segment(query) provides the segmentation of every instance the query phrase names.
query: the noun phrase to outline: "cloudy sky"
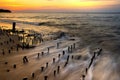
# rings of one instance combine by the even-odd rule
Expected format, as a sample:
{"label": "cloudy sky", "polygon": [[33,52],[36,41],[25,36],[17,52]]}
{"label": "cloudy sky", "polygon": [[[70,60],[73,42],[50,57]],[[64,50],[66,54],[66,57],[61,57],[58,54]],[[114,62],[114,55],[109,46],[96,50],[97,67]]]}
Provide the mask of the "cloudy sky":
{"label": "cloudy sky", "polygon": [[83,11],[81,12],[86,11],[109,11],[107,12],[111,11],[120,12],[120,0],[0,0],[0,8],[9,9],[14,11],[17,12],[24,11],[22,12],[26,11],[26,12],[28,11],[33,12],[37,11],[35,12],[39,11],[37,12],[42,11]]}

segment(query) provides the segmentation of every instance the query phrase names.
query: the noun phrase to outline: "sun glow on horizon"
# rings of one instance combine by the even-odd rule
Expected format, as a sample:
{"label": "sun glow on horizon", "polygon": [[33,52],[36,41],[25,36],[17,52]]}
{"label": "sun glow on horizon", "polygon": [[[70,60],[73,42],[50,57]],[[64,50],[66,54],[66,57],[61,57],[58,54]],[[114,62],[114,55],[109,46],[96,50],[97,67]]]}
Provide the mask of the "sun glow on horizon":
{"label": "sun glow on horizon", "polygon": [[90,9],[96,9],[108,7],[113,5],[117,5],[118,4],[117,0],[105,0],[107,1],[103,0],[97,0],[99,1],[91,0],[80,0],[82,1],[78,0],[1,0],[1,3],[0,1],[1,6],[0,8],[5,8],[17,11],[22,10],[37,10],[52,9],[87,9],[85,10]]}

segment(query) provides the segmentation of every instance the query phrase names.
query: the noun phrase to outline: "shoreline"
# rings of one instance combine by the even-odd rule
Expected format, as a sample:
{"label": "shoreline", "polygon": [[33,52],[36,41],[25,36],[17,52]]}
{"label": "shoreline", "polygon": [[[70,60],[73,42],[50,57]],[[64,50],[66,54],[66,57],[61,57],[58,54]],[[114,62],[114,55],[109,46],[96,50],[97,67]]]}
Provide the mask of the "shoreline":
{"label": "shoreline", "polygon": [[[69,80],[69,77],[71,77],[71,80],[75,79],[75,75],[70,74],[72,72],[70,71],[72,69],[76,73],[80,75],[77,75],[77,78],[81,78],[81,80],[83,80],[83,76],[85,72],[84,72],[86,67],[88,67],[86,65],[88,65],[90,61],[90,59],[93,56],[93,53],[95,49],[98,48],[98,46],[96,47],[96,46],[92,46],[90,44],[89,45],[85,43],[86,42],[80,39],[80,36],[76,34],[73,33],[69,33],[69,32],[72,32],[68,30],[69,31],[68,33],[67,31],[64,33],[61,31],[59,32],[59,29],[58,32],[51,32],[50,34],[45,34],[45,35],[42,34],[45,37],[43,38],[45,41],[41,43],[39,46],[36,47],[31,49],[26,49],[22,51],[22,49],[20,50],[20,52],[18,52],[19,53],[15,52],[10,54],[11,56],[8,56],[9,54],[5,56],[4,56],[4,58],[2,58],[2,62],[1,62],[1,60],[0,60],[0,65],[2,63],[2,66],[1,66],[1,72],[3,72],[3,74],[0,74],[0,77],[2,77],[3,78],[3,80],[9,79],[9,80],[22,80],[23,78],[29,78],[33,80],[31,77],[31,75],[32,73],[35,73],[36,77],[34,79],[37,80],[37,79],[43,79],[44,80],[44,77],[46,75],[50,76],[50,78],[48,79],[53,80],[53,79],[62,80],[64,79],[64,80]],[[101,56],[97,58],[95,58],[95,63],[93,63],[93,65],[92,65],[92,69],[90,68],[90,70],[88,71],[88,75],[86,75],[86,78],[88,78],[88,80],[91,80],[89,78],[92,77],[93,79],[98,79],[98,77],[100,77],[100,76],[96,75],[96,71],[99,72],[99,66],[94,66],[94,64],[98,63],[98,65],[102,65],[102,68],[106,67],[106,66],[110,66],[108,65],[112,61],[109,62],[109,56],[107,54],[110,53],[106,51],[104,48],[104,51]],[[53,74],[54,67],[56,69],[56,65],[59,66],[59,65],[64,66],[64,64],[66,60],[68,55],[70,55],[72,57],[73,54],[76,57],[72,60],[72,58],[70,58],[70,61],[68,65],[66,68],[62,68],[62,71],[61,71],[60,75],[58,73],[57,78],[54,78],[54,76],[50,74]],[[74,51],[72,53],[69,53],[67,52],[67,48],[68,46],[73,45],[74,42],[76,42],[76,40],[78,40],[79,41],[80,40],[79,44],[76,45],[79,47],[79,48],[76,48],[75,52]],[[39,68],[46,65],[46,62],[49,62],[51,64],[49,65],[50,67],[49,68],[45,70],[45,72],[42,73],[39,73],[39,72],[41,68]],[[29,60],[29,63],[23,64],[22,60],[23,56],[27,56],[28,59]],[[62,55],[62,52],[64,50],[66,51],[66,55],[60,58],[60,60],[58,59],[58,54],[61,54]],[[101,63],[100,61],[104,61],[104,58],[103,55],[105,56],[105,60],[106,60],[106,56],[105,55],[107,55],[108,60],[107,58],[108,62],[106,64],[99,64],[99,63]],[[42,51],[45,52],[45,55],[44,56],[40,55],[40,58],[37,58],[39,52],[41,54]],[[52,64],[52,58],[56,58],[57,60],[56,63],[55,63],[56,65]],[[50,49],[51,51],[50,52],[51,54],[49,54],[47,53],[48,47],[50,47],[51,46],[52,48]],[[60,42],[60,48],[57,49],[56,46],[58,42]],[[16,68],[13,67],[14,64],[16,64],[17,66]],[[103,58],[103,60],[101,60],[99,61],[99,59],[102,59],[100,57],[102,57]],[[65,36],[65,37],[57,37],[61,35],[61,36]],[[30,32],[34,32],[35,34],[39,34],[33,31]],[[77,72],[77,69],[79,69],[80,71]],[[7,61],[9,62],[7,64],[5,63]],[[11,79],[10,78],[7,78],[8,77],[11,76]],[[83,63],[84,61],[88,63]],[[83,71],[81,72],[81,67]],[[93,76],[90,76],[91,74],[93,74]],[[104,76],[104,75],[100,74],[101,76]],[[29,35],[29,36],[32,36],[32,34]],[[103,54],[103,53],[107,53],[107,54]],[[101,70],[101,72],[105,72]],[[19,77],[16,76],[21,75]],[[12,58],[13,55],[15,56]],[[74,38],[77,38],[77,39],[74,39]],[[80,63],[83,63],[82,65]],[[67,36],[65,36],[67,34]],[[48,37],[48,39],[46,39]],[[96,62],[97,60],[98,62]],[[112,65],[112,63],[110,65]],[[95,69],[93,69],[95,67]],[[2,70],[2,68],[4,69]],[[66,73],[66,75],[64,75]],[[53,37],[53,38],[50,38]],[[66,71],[66,72],[63,72]],[[87,79],[84,79],[87,80]]]}

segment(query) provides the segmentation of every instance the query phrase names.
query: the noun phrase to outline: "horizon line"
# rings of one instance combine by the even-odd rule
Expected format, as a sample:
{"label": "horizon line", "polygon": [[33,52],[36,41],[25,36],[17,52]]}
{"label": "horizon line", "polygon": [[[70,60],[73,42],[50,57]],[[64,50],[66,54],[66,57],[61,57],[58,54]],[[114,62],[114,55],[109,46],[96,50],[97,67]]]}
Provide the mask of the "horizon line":
{"label": "horizon line", "polygon": [[120,13],[120,11],[116,12],[118,11],[88,11],[90,12],[82,11],[83,12],[79,11],[27,11],[29,12],[25,11],[26,12],[22,11],[24,12],[21,11],[19,12],[11,12],[14,13]]}

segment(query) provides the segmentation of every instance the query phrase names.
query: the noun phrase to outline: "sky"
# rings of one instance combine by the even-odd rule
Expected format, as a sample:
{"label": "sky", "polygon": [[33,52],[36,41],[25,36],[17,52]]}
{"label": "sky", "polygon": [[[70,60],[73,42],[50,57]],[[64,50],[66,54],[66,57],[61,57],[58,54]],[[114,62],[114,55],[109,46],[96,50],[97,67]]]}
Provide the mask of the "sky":
{"label": "sky", "polygon": [[84,12],[84,11],[88,12],[90,11],[97,12],[101,11],[102,12],[106,11],[110,12],[108,11],[113,12],[120,12],[120,0],[0,0],[0,8],[5,9],[9,9],[15,12],[32,12],[47,11],[76,11],[74,12],[79,11]]}

